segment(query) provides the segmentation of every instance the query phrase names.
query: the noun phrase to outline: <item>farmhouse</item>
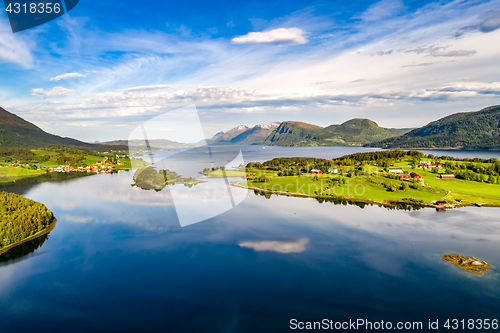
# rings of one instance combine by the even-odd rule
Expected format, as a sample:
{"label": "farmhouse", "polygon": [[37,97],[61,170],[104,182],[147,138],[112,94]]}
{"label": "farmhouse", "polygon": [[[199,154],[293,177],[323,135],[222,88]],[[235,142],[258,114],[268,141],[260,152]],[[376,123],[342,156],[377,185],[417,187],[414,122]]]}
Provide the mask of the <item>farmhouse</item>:
{"label": "farmhouse", "polygon": [[403,173],[403,170],[400,168],[389,168],[388,172],[391,173]]}
{"label": "farmhouse", "polygon": [[412,172],[411,174],[410,172],[410,176],[413,178],[417,179],[421,179],[422,177],[418,174],[414,172]]}
{"label": "farmhouse", "polygon": [[429,161],[420,161],[420,162],[417,166],[417,168],[420,168],[427,169],[441,167],[442,165],[441,163],[437,163]]}
{"label": "farmhouse", "polygon": [[453,174],[441,174],[440,177],[442,179],[455,179],[455,175]]}
{"label": "farmhouse", "polygon": [[401,180],[408,180],[412,177],[408,174],[402,174],[404,175],[400,175],[399,178]]}
{"label": "farmhouse", "polygon": [[338,169],[336,168],[332,168],[334,169],[328,169],[328,173],[333,174],[331,173],[336,174],[338,173]]}

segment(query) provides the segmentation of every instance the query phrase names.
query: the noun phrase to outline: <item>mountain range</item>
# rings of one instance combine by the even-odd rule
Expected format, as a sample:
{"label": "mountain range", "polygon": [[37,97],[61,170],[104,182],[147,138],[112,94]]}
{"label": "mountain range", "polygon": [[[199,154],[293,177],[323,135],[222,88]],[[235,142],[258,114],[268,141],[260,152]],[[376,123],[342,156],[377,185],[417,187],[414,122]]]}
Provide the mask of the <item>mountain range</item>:
{"label": "mountain range", "polygon": [[360,145],[392,137],[401,135],[411,130],[409,129],[388,129],[380,127],[373,121],[366,119],[353,119],[338,125],[331,125],[327,127],[323,127],[302,122],[286,121],[281,123],[275,122],[265,125],[257,125],[251,128],[243,125],[238,126],[226,132],[219,132],[207,141],[214,145],[234,144],[243,145],[253,145],[258,144],[263,145],[286,146],[313,146],[324,145],[328,146],[351,145]]}
{"label": "mountain range", "polygon": [[[153,139],[149,140],[150,148],[161,148],[159,149],[168,148],[189,148],[196,147],[196,144],[182,143],[166,139]],[[144,140],[116,140],[104,142],[105,145],[117,146],[128,146],[132,147],[136,149],[142,149],[146,148],[146,144]]]}
{"label": "mountain range", "polygon": [[[462,112],[451,115],[432,122],[420,128],[412,129],[381,128],[376,123],[368,119],[352,119],[339,125],[332,125],[325,127],[294,121],[275,122],[268,124],[251,127],[240,125],[226,132],[219,132],[207,142],[213,145],[264,145],[287,146],[317,146],[360,145],[393,149],[398,148],[444,148],[477,150],[478,149],[500,149],[500,105],[485,108],[475,112]],[[0,147],[14,147],[35,148],[53,146],[65,146],[85,148],[100,151],[112,149],[119,150],[127,150],[129,142],[125,140],[118,140],[97,144],[86,143],[72,138],[62,137],[48,133],[31,123],[0,107]],[[152,139],[149,144],[155,148],[189,148],[200,144],[181,143],[164,139]],[[144,142],[131,142],[138,147],[144,147]]]}
{"label": "mountain range", "polygon": [[274,122],[269,124],[263,125],[257,125],[251,128],[243,125],[238,126],[226,132],[220,132],[215,135],[210,139],[208,141],[209,144],[216,145],[225,145],[229,144],[234,145],[248,145],[259,144],[263,143],[270,134],[281,125],[279,122]]}
{"label": "mountain range", "polygon": [[[52,146],[66,146],[84,148],[92,150],[103,151],[110,149],[110,146],[104,145],[86,143],[75,139],[50,134],[44,131],[35,125],[0,107],[0,147],[11,147],[32,148],[36,148]],[[126,146],[114,146],[113,149],[120,150],[129,148]]]}
{"label": "mountain range", "polygon": [[454,114],[440,119],[420,128],[415,129],[401,136],[388,139],[368,144],[367,146],[387,148],[445,148],[470,150],[493,149],[500,149],[500,105],[485,108],[476,112],[463,112]]}
{"label": "mountain range", "polygon": [[288,121],[281,123],[279,127],[269,135],[262,144],[265,145],[291,146],[318,146],[322,145],[327,146],[360,145],[392,137],[399,136],[411,130],[409,129],[391,129],[379,127],[378,124],[368,119],[352,119],[339,125],[331,125],[326,127],[322,127],[301,122],[296,122]]}

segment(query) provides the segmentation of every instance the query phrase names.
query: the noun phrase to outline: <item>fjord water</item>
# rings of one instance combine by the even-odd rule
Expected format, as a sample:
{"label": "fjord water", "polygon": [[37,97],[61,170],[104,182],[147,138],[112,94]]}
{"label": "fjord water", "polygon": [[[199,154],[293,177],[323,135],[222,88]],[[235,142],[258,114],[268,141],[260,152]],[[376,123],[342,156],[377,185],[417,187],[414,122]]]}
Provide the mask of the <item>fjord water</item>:
{"label": "fjord water", "polygon": [[[132,171],[115,174],[102,174],[70,179],[64,176],[56,182],[26,183],[4,188],[45,204],[57,217],[57,224],[52,232],[29,249],[29,244],[6,260],[0,261],[0,320],[2,332],[25,331],[80,332],[141,331],[182,332],[289,332],[292,317],[301,321],[365,319],[373,321],[422,321],[425,328],[429,319],[500,319],[500,214],[497,208],[464,208],[440,212],[430,209],[407,211],[367,205],[363,208],[348,204],[320,203],[314,199],[273,196],[269,199],[251,192],[241,204],[222,214],[202,222],[181,228],[168,187],[161,192],[145,191],[132,186]],[[492,264],[494,270],[483,275],[474,275],[443,261],[440,256],[447,253],[458,253],[477,257]],[[345,155],[344,149],[293,151],[273,148],[274,157],[290,155],[330,157]],[[269,158],[258,147],[243,147],[246,162]],[[199,190],[223,179],[196,185]]]}

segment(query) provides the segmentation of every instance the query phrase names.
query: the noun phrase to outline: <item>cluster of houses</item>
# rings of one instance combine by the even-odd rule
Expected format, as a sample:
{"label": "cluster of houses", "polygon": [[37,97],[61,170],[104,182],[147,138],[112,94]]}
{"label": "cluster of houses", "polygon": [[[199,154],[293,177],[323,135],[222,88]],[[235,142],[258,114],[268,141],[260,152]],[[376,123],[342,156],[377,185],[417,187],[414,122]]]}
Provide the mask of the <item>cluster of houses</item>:
{"label": "cluster of houses", "polygon": [[400,180],[418,179],[420,180],[422,179],[421,175],[418,174],[414,172],[412,172],[408,174],[402,174],[399,176]]}
{"label": "cluster of houses", "polygon": [[417,168],[428,169],[439,167],[443,166],[441,165],[443,164],[439,163],[428,161],[420,161],[418,165],[416,166]]}
{"label": "cluster of houses", "polygon": [[48,170],[50,172],[86,172],[107,173],[111,173],[114,169],[112,165],[98,165],[83,167],[82,166],[78,167],[72,167],[67,165],[65,166],[53,167],[49,167]]}
{"label": "cluster of houses", "polygon": [[[422,176],[414,172],[408,173],[409,172],[404,172],[402,168],[389,168],[387,172],[392,173],[399,174],[399,179],[404,180],[417,179],[423,181]],[[420,161],[416,168],[429,169],[442,166],[443,164],[429,161]],[[344,171],[344,167],[340,169],[335,168],[331,169],[327,169],[329,174],[338,174],[339,171]],[[441,174],[440,177],[442,179],[455,179],[455,175],[451,174]],[[310,172],[312,174],[323,174],[323,171],[318,169],[311,169]]]}
{"label": "cluster of houses", "polygon": [[[402,168],[389,168],[387,172],[392,173],[400,174],[399,178],[401,180],[418,179],[422,179],[422,177],[418,174],[414,172],[408,174],[403,172]],[[421,168],[428,169],[436,167],[440,167],[443,166],[439,163],[435,163],[430,161],[420,161],[420,163],[417,167]],[[453,174],[440,174],[440,178],[443,179],[455,179],[455,175]]]}
{"label": "cluster of houses", "polygon": [[[337,174],[339,171],[339,169],[335,168],[330,168],[329,170],[328,168],[328,173],[331,174]],[[323,173],[322,170],[316,169],[311,169],[310,172],[312,174],[321,174]],[[340,171],[344,171],[344,168],[341,168]]]}

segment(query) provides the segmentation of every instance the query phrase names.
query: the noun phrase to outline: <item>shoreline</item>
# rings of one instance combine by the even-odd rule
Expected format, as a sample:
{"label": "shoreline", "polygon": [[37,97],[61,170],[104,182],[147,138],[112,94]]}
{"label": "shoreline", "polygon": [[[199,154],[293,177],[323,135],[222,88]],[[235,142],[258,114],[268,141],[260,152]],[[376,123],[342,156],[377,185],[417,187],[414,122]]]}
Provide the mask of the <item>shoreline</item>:
{"label": "shoreline", "polygon": [[500,207],[499,205],[490,205],[486,204],[482,205],[470,204],[460,204],[448,205],[440,206],[428,203],[413,202],[407,201],[398,200],[388,201],[379,201],[367,199],[361,199],[352,197],[330,196],[313,195],[295,192],[287,192],[271,190],[268,190],[256,187],[250,187],[242,185],[238,182],[231,182],[229,185],[245,189],[257,191],[264,193],[276,194],[277,195],[310,198],[332,199],[352,201],[353,202],[360,202],[370,204],[374,204],[380,206],[391,206],[396,207],[400,204],[410,205],[414,206],[425,207],[440,209],[451,209],[465,207]]}
{"label": "shoreline", "polygon": [[53,230],[57,222],[57,218],[54,218],[47,228],[35,234],[16,243],[10,245],[6,247],[0,249],[0,255],[2,255],[10,250],[15,247],[24,243],[32,240],[49,233]]}

